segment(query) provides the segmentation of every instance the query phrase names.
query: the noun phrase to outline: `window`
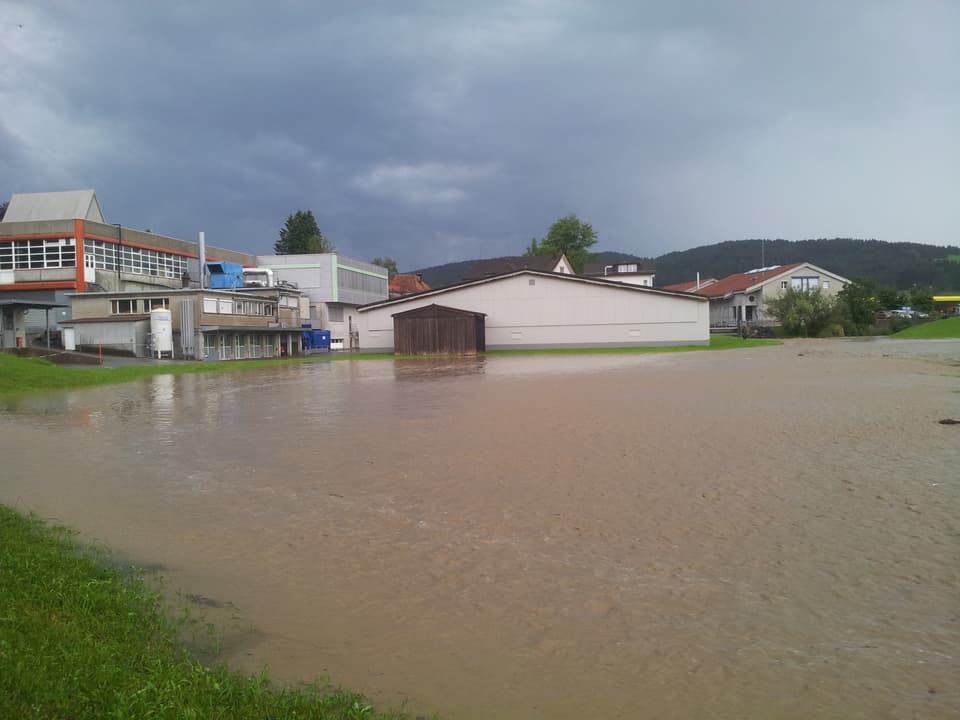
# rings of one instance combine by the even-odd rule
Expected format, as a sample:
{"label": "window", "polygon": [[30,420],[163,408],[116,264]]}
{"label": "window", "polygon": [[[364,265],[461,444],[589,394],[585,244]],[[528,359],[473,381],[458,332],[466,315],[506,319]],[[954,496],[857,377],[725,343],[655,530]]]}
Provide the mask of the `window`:
{"label": "window", "polygon": [[218,298],[218,307],[217,312],[221,314],[233,314],[233,301],[229,299]]}
{"label": "window", "polygon": [[787,289],[789,284],[787,280],[781,280],[780,283],[780,288],[783,289]]}
{"label": "window", "polygon": [[239,334],[235,336],[235,359],[241,359],[245,357],[244,348],[244,337]]}
{"label": "window", "polygon": [[822,282],[821,287],[824,289],[829,289],[830,285],[829,280],[824,279]]}
{"label": "window", "polygon": [[630,264],[619,264],[617,267],[617,273],[633,273],[637,272],[638,266],[635,262]]}
{"label": "window", "polygon": [[203,349],[204,357],[210,357],[214,355],[215,351],[215,337],[209,333],[205,333],[203,336]]}
{"label": "window", "polygon": [[207,314],[217,314],[217,299],[210,297],[203,297],[203,312]]}
{"label": "window", "polygon": [[139,302],[135,299],[125,299],[123,300],[113,300],[111,304],[111,310],[112,314],[137,314]]}
{"label": "window", "polygon": [[801,276],[799,277],[792,277],[791,282],[792,288],[804,291],[812,291],[819,288],[819,276]]}
{"label": "window", "polygon": [[169,298],[147,298],[143,299],[143,312],[150,312],[151,310],[162,309],[169,309],[170,305],[170,301]]}
{"label": "window", "polygon": [[180,278],[187,270],[187,257],[180,255],[114,243],[87,239],[84,246],[86,258],[92,258],[92,267],[102,270],[117,271],[117,257],[119,251],[122,272],[172,278]]}
{"label": "window", "polygon": [[74,238],[55,238],[51,239],[21,240],[0,243],[0,270],[13,270],[59,268],[68,268],[76,266],[76,247]]}

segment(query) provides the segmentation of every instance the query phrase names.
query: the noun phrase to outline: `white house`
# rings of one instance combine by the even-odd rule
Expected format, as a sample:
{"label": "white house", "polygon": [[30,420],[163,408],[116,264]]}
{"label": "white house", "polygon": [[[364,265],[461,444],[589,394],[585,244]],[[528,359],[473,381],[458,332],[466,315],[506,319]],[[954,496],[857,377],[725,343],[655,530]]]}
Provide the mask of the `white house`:
{"label": "white house", "polygon": [[656,274],[653,260],[629,260],[611,264],[587,264],[584,269],[583,275],[590,277],[600,277],[613,281],[642,286],[654,287]]}
{"label": "white house", "polygon": [[532,270],[519,270],[369,305],[358,308],[360,350],[375,352],[392,352],[394,348],[394,328],[393,315],[434,304],[485,315],[486,348],[490,350],[539,348],[704,345],[709,343],[709,304],[707,298],[594,278]]}

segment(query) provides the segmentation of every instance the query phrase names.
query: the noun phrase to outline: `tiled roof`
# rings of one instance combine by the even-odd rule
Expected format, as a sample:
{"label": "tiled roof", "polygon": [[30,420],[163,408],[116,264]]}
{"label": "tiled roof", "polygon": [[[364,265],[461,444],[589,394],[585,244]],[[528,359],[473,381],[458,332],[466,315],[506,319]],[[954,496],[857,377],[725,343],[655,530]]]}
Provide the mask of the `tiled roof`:
{"label": "tiled roof", "polygon": [[743,291],[802,265],[802,262],[793,264],[776,266],[743,273],[732,274],[715,282],[692,292],[697,294],[713,298],[726,296],[731,293]]}
{"label": "tiled roof", "polygon": [[547,272],[552,272],[560,260],[562,256],[515,256],[478,260],[472,265],[464,280],[475,280],[520,270],[537,270]]}
{"label": "tiled roof", "polygon": [[422,292],[430,289],[429,285],[423,281],[419,275],[411,273],[406,274],[394,274],[389,281],[389,293],[392,295],[404,295],[414,293]]}
{"label": "tiled roof", "polygon": [[693,292],[697,290],[713,284],[717,282],[717,280],[713,278],[699,280],[699,284],[694,280],[663,286],[662,289],[680,292]]}

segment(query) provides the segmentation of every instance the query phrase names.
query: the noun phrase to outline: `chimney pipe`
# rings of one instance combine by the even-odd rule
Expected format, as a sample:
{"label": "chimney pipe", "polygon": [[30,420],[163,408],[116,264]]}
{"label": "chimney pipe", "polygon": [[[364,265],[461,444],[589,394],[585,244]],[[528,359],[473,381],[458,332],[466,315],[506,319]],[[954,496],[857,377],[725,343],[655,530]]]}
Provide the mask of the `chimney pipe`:
{"label": "chimney pipe", "polygon": [[205,287],[206,265],[205,232],[200,231],[198,240],[199,248],[199,258],[200,286],[201,290]]}
{"label": "chimney pipe", "polygon": [[700,288],[700,274],[698,271],[696,274],[696,289],[699,290]]}

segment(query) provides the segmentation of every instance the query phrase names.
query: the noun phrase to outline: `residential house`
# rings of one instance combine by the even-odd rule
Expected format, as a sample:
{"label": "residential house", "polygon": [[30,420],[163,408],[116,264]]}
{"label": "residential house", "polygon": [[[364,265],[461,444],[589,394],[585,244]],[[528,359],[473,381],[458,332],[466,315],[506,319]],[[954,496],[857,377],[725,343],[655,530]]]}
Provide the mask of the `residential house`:
{"label": "residential house", "polygon": [[800,290],[818,290],[828,296],[836,296],[850,281],[843,277],[807,262],[761,268],[728,276],[692,292],[710,299],[710,322],[712,327],[729,327],[744,323],[767,325],[773,324],[774,320],[767,312],[766,303],[771,299],[780,295],[789,288]]}
{"label": "residential house", "polygon": [[572,266],[564,254],[552,256],[515,256],[476,260],[463,280],[468,281],[483,279],[521,270],[530,270],[570,275],[574,274]]}
{"label": "residential house", "polygon": [[427,283],[422,279],[422,275],[418,273],[396,273],[389,278],[389,297],[392,298],[423,292],[431,289]]}
{"label": "residential house", "polygon": [[611,281],[620,282],[634,285],[652,287],[655,280],[655,264],[653,260],[647,259],[633,260],[610,264],[587,263],[582,274],[589,277],[601,277]]}

